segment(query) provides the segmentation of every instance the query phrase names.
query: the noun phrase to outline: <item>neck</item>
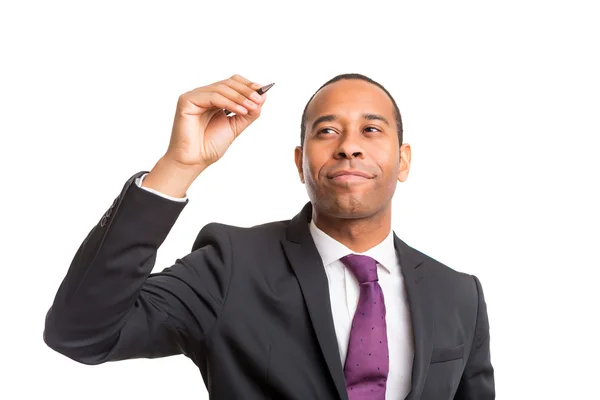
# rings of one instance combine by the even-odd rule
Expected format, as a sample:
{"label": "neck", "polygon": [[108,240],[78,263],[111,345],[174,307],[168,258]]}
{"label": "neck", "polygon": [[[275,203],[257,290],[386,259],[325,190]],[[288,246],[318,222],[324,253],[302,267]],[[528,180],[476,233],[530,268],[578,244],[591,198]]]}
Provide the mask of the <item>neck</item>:
{"label": "neck", "polygon": [[391,230],[391,205],[383,210],[369,217],[352,219],[345,219],[324,215],[319,215],[313,207],[312,217],[316,226],[331,237],[355,252],[360,253],[364,252],[374,247],[383,241],[389,234]]}

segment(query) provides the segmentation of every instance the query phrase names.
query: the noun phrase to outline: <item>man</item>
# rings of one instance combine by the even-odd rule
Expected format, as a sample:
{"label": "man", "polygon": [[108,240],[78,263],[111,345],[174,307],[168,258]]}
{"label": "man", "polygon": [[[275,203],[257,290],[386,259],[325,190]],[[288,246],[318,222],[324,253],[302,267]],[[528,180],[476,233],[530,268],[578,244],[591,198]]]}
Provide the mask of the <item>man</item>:
{"label": "man", "polygon": [[[302,116],[301,145],[294,151],[299,177],[306,186],[310,201],[294,219],[245,228],[212,223],[201,229],[190,253],[159,273],[151,273],[158,250],[188,200],[186,194],[193,181],[224,154],[236,137],[258,118],[267,96],[255,93],[261,86],[238,76],[184,93],[179,99],[168,150],[149,173],[135,173],[81,245],[47,315],[44,336],[46,345],[80,363],[91,364],[134,358],[155,358],[185,353],[200,369],[211,399],[276,399],[280,400],[341,399],[470,399],[485,400],[495,398],[493,370],[490,360],[488,318],[481,286],[476,277],[457,272],[405,244],[391,230],[391,203],[397,182],[407,180],[411,157],[410,145],[402,143],[402,121],[395,100],[382,86],[360,74],[341,75],[324,84],[309,101]],[[230,117],[223,109],[237,114]]]}

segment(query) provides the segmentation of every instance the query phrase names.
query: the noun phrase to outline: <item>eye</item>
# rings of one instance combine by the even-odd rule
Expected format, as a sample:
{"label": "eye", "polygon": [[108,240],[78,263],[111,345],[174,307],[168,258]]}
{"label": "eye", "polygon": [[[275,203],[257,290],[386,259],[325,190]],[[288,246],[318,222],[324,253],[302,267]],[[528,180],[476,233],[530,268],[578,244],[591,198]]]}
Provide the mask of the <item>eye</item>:
{"label": "eye", "polygon": [[317,136],[318,135],[329,133],[335,133],[335,131],[333,129],[329,128],[325,128],[320,130],[317,132]]}
{"label": "eye", "polygon": [[366,127],[365,130],[372,130],[368,132],[380,132],[382,131],[378,128],[374,127]]}

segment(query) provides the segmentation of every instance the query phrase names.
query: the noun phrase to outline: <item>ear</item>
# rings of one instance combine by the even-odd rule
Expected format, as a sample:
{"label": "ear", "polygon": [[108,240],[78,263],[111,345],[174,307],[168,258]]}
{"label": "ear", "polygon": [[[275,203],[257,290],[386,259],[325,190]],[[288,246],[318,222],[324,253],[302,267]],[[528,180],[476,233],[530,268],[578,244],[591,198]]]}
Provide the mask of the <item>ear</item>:
{"label": "ear", "polygon": [[301,182],[304,183],[303,166],[303,151],[301,146],[297,146],[294,151],[295,161],[300,179]]}
{"label": "ear", "polygon": [[400,148],[400,161],[398,173],[398,180],[401,182],[405,182],[407,179],[409,174],[411,159],[411,148],[409,144],[405,143]]}

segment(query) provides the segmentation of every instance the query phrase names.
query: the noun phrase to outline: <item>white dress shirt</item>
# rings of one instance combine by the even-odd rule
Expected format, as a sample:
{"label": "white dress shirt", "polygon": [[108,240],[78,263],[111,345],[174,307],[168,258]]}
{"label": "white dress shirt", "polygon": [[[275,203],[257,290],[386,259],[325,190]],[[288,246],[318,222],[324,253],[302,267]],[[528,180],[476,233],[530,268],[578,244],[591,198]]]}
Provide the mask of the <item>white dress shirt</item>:
{"label": "white dress shirt", "polygon": [[[386,400],[395,400],[404,399],[411,389],[411,381],[414,352],[410,314],[403,278],[395,249],[393,231],[378,245],[363,253],[358,253],[374,258],[377,262],[378,279],[384,295],[389,355],[389,372],[386,393]],[[342,366],[345,362],[352,320],[357,306],[360,292],[358,281],[352,273],[339,259],[354,252],[322,231],[311,220],[309,228],[318,251],[322,259],[328,281],[333,320],[338,342]]]}
{"label": "white dress shirt", "polygon": [[[363,253],[356,253],[369,256],[378,261],[377,270],[379,282],[383,292],[386,309],[386,319],[389,355],[389,373],[387,381],[386,400],[395,400],[404,399],[411,390],[411,379],[414,354],[411,319],[403,277],[395,249],[393,232],[390,232],[383,242]],[[331,307],[342,367],[345,362],[352,320],[357,306],[359,295],[359,284],[355,277],[339,259],[354,252],[322,231],[311,221],[309,226],[310,232],[322,260],[328,280]],[[141,185],[146,174],[134,181],[138,186],[151,192],[174,201],[186,201],[187,197],[175,198]]]}

